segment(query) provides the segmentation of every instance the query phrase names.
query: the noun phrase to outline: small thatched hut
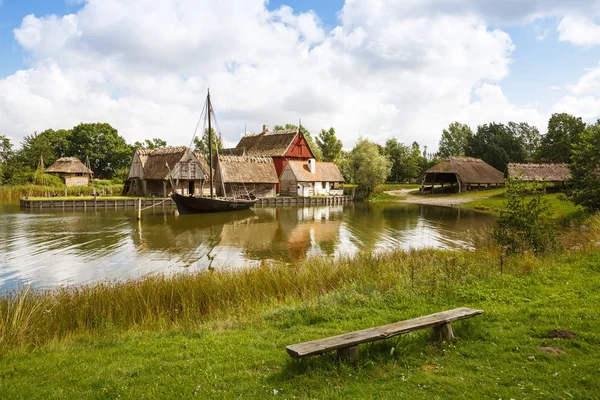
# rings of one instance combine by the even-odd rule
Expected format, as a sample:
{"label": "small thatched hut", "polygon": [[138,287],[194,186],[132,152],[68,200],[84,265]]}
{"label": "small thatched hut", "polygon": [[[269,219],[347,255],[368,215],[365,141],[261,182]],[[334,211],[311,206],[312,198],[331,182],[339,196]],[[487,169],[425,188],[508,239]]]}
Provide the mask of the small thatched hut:
{"label": "small thatched hut", "polygon": [[568,164],[552,164],[548,163],[532,164],[509,163],[505,172],[505,178],[520,177],[523,181],[530,182],[534,181],[541,182],[558,182],[563,183],[569,180],[571,176]]}
{"label": "small thatched hut", "polygon": [[285,196],[300,197],[307,197],[315,195],[342,195],[344,179],[339,169],[335,163],[329,162],[318,162],[313,159],[305,161],[290,160],[284,168],[280,177],[281,195]]}
{"label": "small thatched hut", "polygon": [[457,183],[458,192],[469,190],[474,186],[487,185],[485,186],[504,184],[504,174],[483,161],[479,159],[468,157],[451,157],[441,161],[440,163],[425,171],[419,179],[422,185],[421,189],[423,192],[426,185],[432,185],[432,187],[437,184],[441,185],[448,184],[452,186]]}
{"label": "small thatched hut", "polygon": [[[174,191],[181,194],[203,194],[203,187],[208,175],[208,169],[204,160],[200,160],[189,148],[182,146],[180,147],[170,147],[154,149],[145,149],[139,148],[135,151],[124,191],[126,194],[147,196],[154,195],[166,197],[169,193]],[[169,174],[173,183],[175,187],[170,184]]]}
{"label": "small thatched hut", "polygon": [[217,163],[215,183],[217,194],[221,196],[233,196],[241,194],[251,193],[258,197],[271,197],[276,195],[276,186],[279,182],[273,161],[271,157],[257,156],[235,156],[219,155]]}
{"label": "small thatched hut", "polygon": [[46,173],[60,176],[63,180],[66,186],[87,186],[93,174],[93,171],[84,165],[81,161],[74,157],[61,157],[45,170]]}

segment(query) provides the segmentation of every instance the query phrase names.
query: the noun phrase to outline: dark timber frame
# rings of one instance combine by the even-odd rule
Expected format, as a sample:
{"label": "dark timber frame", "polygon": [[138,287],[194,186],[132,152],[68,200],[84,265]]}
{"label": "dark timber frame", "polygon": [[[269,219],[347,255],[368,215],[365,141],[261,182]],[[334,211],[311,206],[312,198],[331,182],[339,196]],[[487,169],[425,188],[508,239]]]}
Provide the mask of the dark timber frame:
{"label": "dark timber frame", "polygon": [[451,322],[469,318],[477,315],[484,314],[482,310],[466,308],[458,308],[413,319],[336,336],[292,345],[286,347],[288,354],[295,359],[321,354],[337,349],[338,358],[350,361],[356,360],[358,356],[358,344],[387,339],[402,334],[426,328],[433,328],[433,340],[450,340],[454,338]]}

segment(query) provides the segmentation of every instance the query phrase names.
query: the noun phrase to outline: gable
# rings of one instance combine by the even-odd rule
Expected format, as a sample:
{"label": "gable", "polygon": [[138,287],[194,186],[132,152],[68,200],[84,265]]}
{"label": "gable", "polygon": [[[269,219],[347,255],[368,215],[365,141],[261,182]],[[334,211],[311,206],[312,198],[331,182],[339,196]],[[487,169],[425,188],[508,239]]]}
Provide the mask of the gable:
{"label": "gable", "polygon": [[313,154],[307,141],[303,134],[300,132],[294,139],[290,144],[285,153],[284,152],[284,157],[291,157],[304,158],[308,159],[310,158],[314,158],[314,154]]}

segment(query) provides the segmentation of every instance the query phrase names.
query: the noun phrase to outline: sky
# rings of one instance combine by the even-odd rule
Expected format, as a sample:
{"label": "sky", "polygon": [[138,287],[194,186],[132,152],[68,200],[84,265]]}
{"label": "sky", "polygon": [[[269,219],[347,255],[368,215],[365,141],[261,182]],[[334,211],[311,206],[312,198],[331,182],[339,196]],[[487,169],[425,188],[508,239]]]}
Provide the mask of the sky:
{"label": "sky", "polygon": [[544,133],[551,113],[568,112],[591,122],[600,118],[600,0],[288,0],[0,0],[0,135],[7,135],[18,148],[24,136],[47,129],[69,128],[81,122],[109,122],[130,142],[160,137],[172,145],[189,145],[209,87],[225,145],[233,147],[244,133],[262,131],[262,125],[296,123],[299,119],[314,135],[324,128],[334,127],[345,148],[351,148],[361,136],[381,144],[392,137],[407,144],[417,141],[435,152],[442,130],[455,120],[476,127],[487,122],[528,122]]}

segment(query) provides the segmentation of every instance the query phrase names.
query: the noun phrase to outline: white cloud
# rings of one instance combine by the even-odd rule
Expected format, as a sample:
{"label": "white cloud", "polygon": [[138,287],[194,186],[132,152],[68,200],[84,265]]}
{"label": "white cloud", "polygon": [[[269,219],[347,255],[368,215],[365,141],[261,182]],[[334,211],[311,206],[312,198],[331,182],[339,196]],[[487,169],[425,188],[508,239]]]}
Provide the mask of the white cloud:
{"label": "white cloud", "polygon": [[[348,0],[339,15],[341,24],[328,33],[315,13],[295,13],[288,6],[269,12],[262,0],[208,2],[191,0],[90,0],[75,14],[65,16],[25,17],[14,35],[33,61],[31,67],[0,80],[0,129],[17,140],[37,129],[69,127],[80,122],[107,121],[130,141],[162,136],[171,144],[188,144],[209,85],[226,143],[235,143],[247,124],[249,132],[258,130],[263,123],[274,125],[301,120],[313,132],[333,125],[347,148],[362,134],[381,143],[392,136],[409,143],[415,140],[435,150],[442,128],[459,117],[472,124],[509,120],[542,121],[534,107],[520,108],[510,104],[498,86],[490,83],[499,81],[508,75],[513,45],[509,35],[500,29],[490,29],[476,11],[487,14],[497,6],[492,1],[468,2],[473,10],[461,14],[454,1],[439,3],[448,12],[440,13],[422,5],[432,1]],[[532,15],[542,9],[542,2],[530,0],[527,10]]]}
{"label": "white cloud", "polygon": [[600,65],[598,67],[588,70],[578,81],[575,85],[569,87],[572,91],[574,93],[578,95],[590,93],[591,94],[596,93],[600,93]]}
{"label": "white cloud", "polygon": [[600,98],[592,96],[579,97],[567,95],[553,107],[553,112],[560,113],[565,112],[582,118],[587,121],[592,122],[599,118],[600,118]]}
{"label": "white cloud", "polygon": [[[593,17],[578,15],[566,15],[560,22],[558,26],[559,40],[569,42],[575,45],[587,47],[600,45],[600,24],[595,23]],[[592,16],[598,16],[600,13],[600,8],[595,11],[597,12]]]}

